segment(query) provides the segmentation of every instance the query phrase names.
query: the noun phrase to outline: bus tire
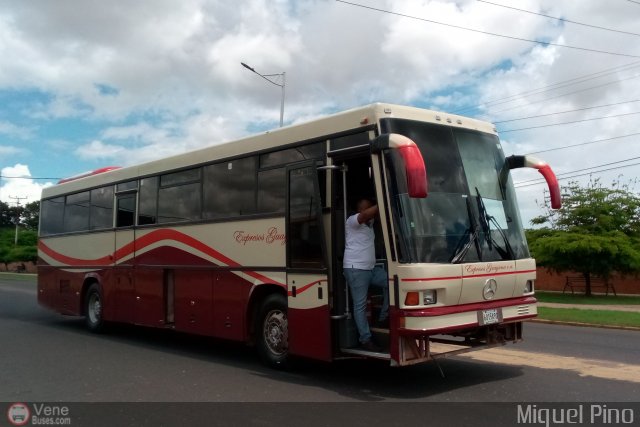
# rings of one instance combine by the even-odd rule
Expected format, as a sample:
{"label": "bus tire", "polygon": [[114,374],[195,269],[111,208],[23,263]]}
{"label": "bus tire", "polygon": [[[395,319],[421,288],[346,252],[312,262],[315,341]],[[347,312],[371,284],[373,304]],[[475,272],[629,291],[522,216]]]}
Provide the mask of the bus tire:
{"label": "bus tire", "polygon": [[85,295],[84,303],[85,323],[87,328],[92,332],[98,333],[104,329],[103,310],[103,300],[99,285],[94,283],[89,286]]}
{"label": "bus tire", "polygon": [[281,368],[286,366],[289,358],[288,349],[288,331],[287,308],[286,298],[280,294],[271,294],[265,299],[260,308],[258,313],[255,331],[256,331],[256,342],[257,350],[263,362],[272,367]]}

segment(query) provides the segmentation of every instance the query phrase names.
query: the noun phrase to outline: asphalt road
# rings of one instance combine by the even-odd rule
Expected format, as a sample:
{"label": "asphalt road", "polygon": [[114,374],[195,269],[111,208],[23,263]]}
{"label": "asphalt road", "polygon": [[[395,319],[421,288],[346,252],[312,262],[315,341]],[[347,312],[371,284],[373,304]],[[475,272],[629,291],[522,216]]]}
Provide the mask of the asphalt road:
{"label": "asphalt road", "polygon": [[444,379],[435,363],[399,369],[374,361],[348,360],[327,364],[302,361],[286,372],[272,370],[263,366],[250,348],[243,345],[165,331],[129,326],[116,326],[106,335],[95,335],[85,331],[81,320],[63,317],[39,307],[36,302],[35,285],[27,282],[5,281],[0,280],[0,401],[99,402],[152,401],[175,402],[459,402],[637,402],[640,395],[640,332],[537,324],[527,324],[525,330],[526,342],[494,350],[485,350],[440,361]]}

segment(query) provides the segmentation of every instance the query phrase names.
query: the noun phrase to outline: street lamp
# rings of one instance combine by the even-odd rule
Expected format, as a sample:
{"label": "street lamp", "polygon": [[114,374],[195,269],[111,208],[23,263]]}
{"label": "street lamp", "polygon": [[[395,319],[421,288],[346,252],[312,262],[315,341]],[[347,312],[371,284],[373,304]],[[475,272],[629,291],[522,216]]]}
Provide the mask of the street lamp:
{"label": "street lamp", "polygon": [[[284,126],[283,125],[284,110],[285,90],[285,72],[273,74],[262,74],[258,72],[253,68],[246,64],[241,61],[241,65],[252,72],[258,75],[272,84],[281,87],[281,97],[280,120],[280,127]],[[270,77],[281,76],[282,78],[282,83],[280,84],[270,78]]]}

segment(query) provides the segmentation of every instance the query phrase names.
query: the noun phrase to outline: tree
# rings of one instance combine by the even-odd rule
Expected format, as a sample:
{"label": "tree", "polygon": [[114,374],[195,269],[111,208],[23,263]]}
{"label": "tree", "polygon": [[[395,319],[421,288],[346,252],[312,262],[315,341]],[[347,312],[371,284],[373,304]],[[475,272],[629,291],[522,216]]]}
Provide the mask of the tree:
{"label": "tree", "polygon": [[0,201],[0,227],[15,225],[14,220],[15,216],[10,207],[7,203]]}
{"label": "tree", "polygon": [[3,263],[5,267],[5,270],[8,270],[8,264],[10,261],[10,253],[11,251],[9,247],[0,245],[0,263]]}
{"label": "tree", "polygon": [[39,221],[40,201],[34,201],[23,206],[21,214],[21,223],[27,230],[31,230],[38,231]]}
{"label": "tree", "polygon": [[29,230],[38,230],[40,202],[36,201],[20,206],[12,206],[4,202],[0,202],[0,227],[15,226],[15,222],[16,218],[19,218],[19,224]]}
{"label": "tree", "polygon": [[585,279],[585,294],[591,296],[591,276],[595,275],[607,278],[614,272],[625,274],[640,272],[640,197],[630,190],[630,186],[614,182],[611,188],[605,187],[597,180],[593,180],[584,188],[574,181],[568,184],[563,195],[563,208],[553,212],[545,201],[545,214],[532,220],[533,225],[549,225],[542,228],[528,231],[527,236],[531,251],[540,265],[558,272],[573,271],[581,273]]}

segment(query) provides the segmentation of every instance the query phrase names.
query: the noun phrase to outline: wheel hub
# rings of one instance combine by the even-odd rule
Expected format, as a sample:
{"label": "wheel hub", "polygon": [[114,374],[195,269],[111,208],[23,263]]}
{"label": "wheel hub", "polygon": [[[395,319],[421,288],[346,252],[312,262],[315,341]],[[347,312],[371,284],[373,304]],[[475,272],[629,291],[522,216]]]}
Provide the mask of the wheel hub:
{"label": "wheel hub", "polygon": [[268,314],[264,329],[265,340],[271,352],[280,355],[286,352],[288,347],[288,340],[287,319],[285,313],[278,310],[274,310]]}

